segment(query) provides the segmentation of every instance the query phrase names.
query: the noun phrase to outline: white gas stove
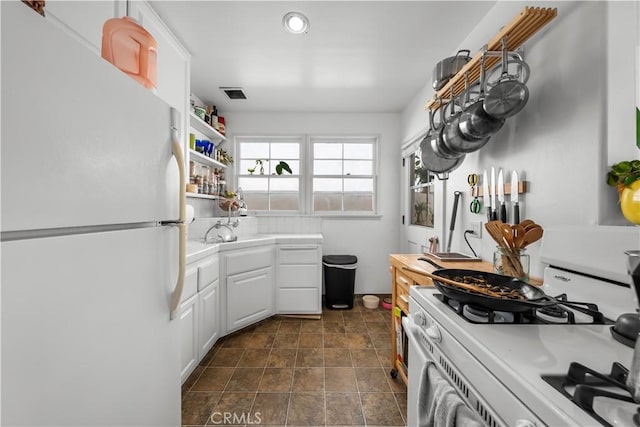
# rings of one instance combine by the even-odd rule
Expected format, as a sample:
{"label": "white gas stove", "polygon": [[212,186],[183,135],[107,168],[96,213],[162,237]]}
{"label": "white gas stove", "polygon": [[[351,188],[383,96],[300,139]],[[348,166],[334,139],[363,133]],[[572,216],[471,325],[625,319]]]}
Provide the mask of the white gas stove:
{"label": "white gas stove", "polygon": [[[629,368],[634,350],[614,339],[610,330],[619,315],[636,311],[637,303],[626,272],[624,250],[637,249],[640,244],[640,228],[626,227],[598,227],[587,230],[579,229],[545,230],[542,254],[544,262],[551,265],[545,269],[543,291],[549,295],[567,294],[569,300],[596,304],[600,314],[595,317],[570,309],[533,318],[516,315],[516,324],[511,313],[487,314],[484,309],[462,307],[454,301],[444,301],[437,288],[418,286],[411,288],[409,308],[411,316],[403,322],[414,342],[421,350],[414,349],[414,359],[423,353],[426,363],[434,364],[482,424],[493,427],[506,426],[589,426],[612,425],[633,426],[638,407],[637,403],[597,396],[591,403],[595,416],[570,399],[576,388],[567,384],[565,395],[552,385],[554,379],[563,388],[564,379],[573,362],[608,376],[615,362]],[[425,388],[412,386],[425,371],[419,372],[409,355],[409,402],[429,409],[429,405],[419,403]],[[408,422],[421,426],[425,415],[410,410]],[[599,241],[585,247],[580,240],[587,232]],[[611,386],[598,388],[624,395],[629,393]],[[567,317],[572,317],[576,324],[567,324]],[[553,376],[549,382],[542,376]]]}

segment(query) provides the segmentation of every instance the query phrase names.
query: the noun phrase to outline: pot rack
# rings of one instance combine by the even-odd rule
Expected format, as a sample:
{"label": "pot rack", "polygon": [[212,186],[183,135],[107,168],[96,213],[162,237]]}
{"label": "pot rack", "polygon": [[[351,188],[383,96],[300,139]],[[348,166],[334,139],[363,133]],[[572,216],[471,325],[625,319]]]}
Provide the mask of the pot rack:
{"label": "pot rack", "polygon": [[499,54],[502,48],[502,40],[505,39],[508,52],[514,51],[549,22],[557,16],[557,8],[544,8],[527,6],[495,35],[467,64],[441,88],[425,106],[425,110],[437,110],[443,102],[447,102],[453,86],[455,98],[465,91],[465,74],[468,74],[469,84],[473,85],[479,80],[480,72],[480,63],[483,51],[486,50],[488,54],[485,59],[485,66],[488,70],[501,60]]}

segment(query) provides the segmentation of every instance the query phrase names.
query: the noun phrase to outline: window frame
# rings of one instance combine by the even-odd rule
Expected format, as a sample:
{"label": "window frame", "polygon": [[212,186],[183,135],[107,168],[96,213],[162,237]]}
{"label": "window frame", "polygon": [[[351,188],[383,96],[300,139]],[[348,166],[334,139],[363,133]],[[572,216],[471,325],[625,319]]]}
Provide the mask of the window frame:
{"label": "window frame", "polygon": [[[309,135],[307,148],[308,158],[307,166],[308,166],[307,182],[308,188],[308,199],[306,205],[309,215],[324,217],[378,217],[378,198],[379,152],[380,148],[379,139],[379,135],[363,134],[359,135]],[[372,174],[370,177],[372,180],[372,211],[315,211],[313,207],[313,181],[315,177],[338,178],[343,179],[348,175],[315,175],[313,164],[315,159],[314,154],[314,143],[334,143],[347,144],[351,143],[372,144]],[[344,155],[340,160],[345,160]],[[364,174],[362,177],[369,177]],[[345,192],[340,193],[344,196]]]}
{"label": "window frame", "polygon": [[[380,136],[376,134],[345,135],[309,134],[277,134],[273,135],[257,134],[242,134],[234,136],[234,152],[236,160],[233,167],[234,181],[237,187],[241,176],[251,176],[247,173],[243,173],[240,169],[241,155],[240,146],[242,142],[280,142],[298,142],[300,149],[300,168],[298,176],[299,180],[299,207],[298,211],[278,210],[256,210],[249,207],[249,211],[257,216],[275,216],[300,215],[313,217],[342,218],[379,218],[378,199],[378,180],[380,164]],[[313,206],[313,141],[332,141],[336,143],[337,139],[344,143],[359,141],[372,144],[372,174],[373,198],[371,211],[314,211]],[[278,194],[278,192],[267,192],[267,194]],[[290,176],[287,172],[281,176]]]}
{"label": "window frame", "polygon": [[[304,152],[306,143],[306,139],[305,135],[285,135],[278,134],[274,135],[240,135],[234,136],[234,152],[236,159],[234,163],[234,182],[237,188],[239,185],[241,177],[257,176],[241,171],[240,164],[242,160],[240,146],[243,143],[297,143],[299,146],[299,161],[300,173],[304,165]],[[281,176],[268,174],[263,175],[269,180],[274,179],[296,177],[298,178],[298,210],[260,210],[252,209],[249,205],[249,210],[258,215],[268,215],[272,213],[278,213],[278,215],[284,215],[301,214],[304,212],[306,200],[306,191],[303,174],[289,174],[285,172]],[[291,194],[291,192],[285,191],[274,191],[266,190],[267,196],[286,194]],[[243,193],[252,192],[243,189]],[[292,159],[284,159],[285,161]]]}

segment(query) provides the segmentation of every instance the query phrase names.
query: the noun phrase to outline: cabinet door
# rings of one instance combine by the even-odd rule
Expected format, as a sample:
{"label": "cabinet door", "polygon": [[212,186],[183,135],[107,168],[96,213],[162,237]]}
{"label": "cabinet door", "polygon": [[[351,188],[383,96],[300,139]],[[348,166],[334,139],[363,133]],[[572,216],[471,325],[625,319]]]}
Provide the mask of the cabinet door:
{"label": "cabinet door", "polygon": [[199,360],[198,357],[198,296],[194,295],[193,297],[186,301],[181,306],[179,319],[180,329],[181,363],[181,382],[184,383],[188,377],[195,368]]}
{"label": "cabinet door", "polygon": [[262,269],[230,276],[227,277],[227,321],[226,326],[227,332],[230,332],[261,320],[273,314],[273,288],[274,284],[272,267],[268,267]]}
{"label": "cabinet door", "polygon": [[212,347],[218,338],[220,333],[219,322],[219,283],[217,279],[215,281],[199,293],[201,320],[200,326],[199,357],[201,360]]}
{"label": "cabinet door", "polygon": [[119,10],[119,5],[117,1],[92,1],[88,2],[68,1],[49,1],[46,5],[45,17],[64,27],[86,43],[97,55],[101,55],[102,35],[102,28],[105,21],[118,16],[125,11],[123,7]]}
{"label": "cabinet door", "polygon": [[154,37],[157,44],[158,55],[157,60],[157,95],[183,114],[184,124],[188,123],[186,109],[188,105],[189,83],[189,56],[187,52],[160,18],[147,2],[134,1],[129,3],[129,14]]}

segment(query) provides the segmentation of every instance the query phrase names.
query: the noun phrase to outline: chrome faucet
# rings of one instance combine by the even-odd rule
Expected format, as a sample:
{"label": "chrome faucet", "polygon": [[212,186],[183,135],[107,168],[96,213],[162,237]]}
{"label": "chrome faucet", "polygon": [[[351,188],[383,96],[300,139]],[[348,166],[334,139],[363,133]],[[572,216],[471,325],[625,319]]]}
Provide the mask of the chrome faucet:
{"label": "chrome faucet", "polygon": [[239,206],[238,210],[240,215],[242,216],[246,216],[248,208],[244,199],[244,195],[243,191],[241,187],[238,187],[237,192],[239,200]]}

